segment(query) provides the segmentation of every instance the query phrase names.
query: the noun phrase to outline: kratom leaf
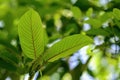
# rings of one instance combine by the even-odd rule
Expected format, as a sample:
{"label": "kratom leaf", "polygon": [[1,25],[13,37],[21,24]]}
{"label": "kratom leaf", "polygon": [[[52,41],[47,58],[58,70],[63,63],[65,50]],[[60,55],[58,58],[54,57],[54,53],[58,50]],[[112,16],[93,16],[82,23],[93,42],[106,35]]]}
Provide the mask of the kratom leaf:
{"label": "kratom leaf", "polygon": [[93,8],[89,8],[86,13],[86,14],[88,17],[92,17],[93,12]]}
{"label": "kratom leaf", "polygon": [[5,47],[17,56],[16,53],[19,53],[17,49],[17,48],[12,45],[5,39],[0,38],[0,45],[3,45]]}
{"label": "kratom leaf", "polygon": [[43,33],[44,37],[43,35],[44,41],[44,45],[48,45],[47,44],[49,40],[48,36],[45,29],[44,28]]}
{"label": "kratom leaf", "polygon": [[75,52],[84,46],[85,46],[93,42],[93,40],[87,36],[79,34],[75,34],[77,35],[73,35],[65,38],[55,44],[50,48],[46,51],[44,57],[45,61],[52,62],[60,58],[66,57],[67,56]]}
{"label": "kratom leaf", "polygon": [[116,25],[120,28],[120,24],[119,20],[116,19],[114,20]]}
{"label": "kratom leaf", "polygon": [[103,14],[98,17],[98,21],[99,20],[103,23],[104,23],[112,18],[113,14],[112,12],[103,12]]}
{"label": "kratom leaf", "polygon": [[6,61],[0,58],[0,68],[3,68],[10,71],[16,71],[17,67],[13,65],[13,64],[8,61]]}
{"label": "kratom leaf", "polygon": [[45,37],[44,39],[44,31],[42,25],[42,23],[40,17],[38,13],[32,9],[31,9],[22,16],[18,25],[18,31],[21,45],[23,52],[26,56],[32,59],[34,59],[40,55],[44,50],[44,43],[45,45],[44,41]]}
{"label": "kratom leaf", "polygon": [[99,28],[95,29],[94,28],[89,30],[85,33],[89,35],[95,35],[93,36],[97,35],[101,35],[108,36],[110,35],[110,33],[103,29]]}
{"label": "kratom leaf", "polygon": [[89,24],[94,28],[100,28],[102,24],[100,20],[96,19],[90,19],[86,21],[85,22]]}
{"label": "kratom leaf", "polygon": [[8,62],[11,62],[13,64],[18,64],[18,60],[19,62],[18,58],[19,57],[17,57],[13,54],[9,53],[11,52],[5,51],[4,50],[0,52],[0,58]]}
{"label": "kratom leaf", "polygon": [[116,8],[113,9],[113,14],[114,18],[117,18],[115,19],[120,20],[120,10]]}
{"label": "kratom leaf", "polygon": [[80,19],[82,15],[82,13],[80,9],[78,7],[74,6],[72,8],[71,6],[71,10],[73,14],[73,15],[76,19]]}

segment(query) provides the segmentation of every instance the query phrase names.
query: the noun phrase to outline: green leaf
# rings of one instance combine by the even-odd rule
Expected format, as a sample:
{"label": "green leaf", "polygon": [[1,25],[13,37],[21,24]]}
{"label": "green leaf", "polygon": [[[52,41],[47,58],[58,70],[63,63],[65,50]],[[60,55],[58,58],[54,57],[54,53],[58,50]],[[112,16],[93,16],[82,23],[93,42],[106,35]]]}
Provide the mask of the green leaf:
{"label": "green leaf", "polygon": [[73,11],[73,15],[76,19],[80,19],[82,15],[82,13],[80,9],[78,7],[74,6],[72,7],[71,8],[72,13]]}
{"label": "green leaf", "polygon": [[43,30],[44,40],[44,45],[47,45],[48,41],[49,41],[48,36],[45,29]]}
{"label": "green leaf", "polygon": [[44,38],[45,40],[44,35],[44,31],[42,25],[42,23],[40,17],[38,13],[32,9],[31,9],[22,16],[18,25],[18,31],[21,45],[23,52],[26,56],[32,59],[34,59],[38,57],[44,50],[44,43],[45,45]]}
{"label": "green leaf", "polygon": [[99,28],[97,29],[91,29],[86,32],[88,35],[95,35],[93,36],[97,35],[101,35],[108,36],[110,35],[110,33],[103,29]]}
{"label": "green leaf", "polygon": [[105,12],[100,16],[99,15],[98,21],[99,19],[102,23],[106,23],[105,22],[110,20],[112,17],[113,13],[111,12]]}
{"label": "green leaf", "polygon": [[85,22],[89,24],[94,28],[98,28],[101,27],[102,24],[100,20],[96,19],[90,19],[86,21]]}
{"label": "green leaf", "polygon": [[86,13],[86,14],[88,17],[92,17],[93,12],[93,8],[89,8]]}
{"label": "green leaf", "polygon": [[120,21],[116,19],[114,20],[116,25],[120,28]]}
{"label": "green leaf", "polygon": [[117,18],[115,19],[120,20],[120,10],[116,8],[113,9],[113,14],[114,18]]}
{"label": "green leaf", "polygon": [[8,42],[8,40],[0,38],[0,44],[7,48],[7,49],[13,53],[15,53],[13,54],[17,56],[16,52],[17,53],[19,53],[16,47],[15,47]]}
{"label": "green leaf", "polygon": [[79,34],[75,34],[77,35],[73,35],[65,38],[55,44],[50,48],[46,51],[44,57],[45,61],[52,62],[60,58],[62,58],[74,53],[75,52],[84,46],[89,44],[93,42],[93,40],[87,36]]}
{"label": "green leaf", "polygon": [[11,63],[9,63],[9,62],[4,60],[0,58],[0,68],[4,68],[4,69],[12,71],[16,71],[17,69],[18,68]]}
{"label": "green leaf", "polygon": [[17,57],[13,54],[7,51],[3,51],[5,50],[1,51],[0,52],[0,58],[1,58],[6,61],[9,62],[11,62],[13,64],[18,64],[19,60],[18,61],[18,57]]}

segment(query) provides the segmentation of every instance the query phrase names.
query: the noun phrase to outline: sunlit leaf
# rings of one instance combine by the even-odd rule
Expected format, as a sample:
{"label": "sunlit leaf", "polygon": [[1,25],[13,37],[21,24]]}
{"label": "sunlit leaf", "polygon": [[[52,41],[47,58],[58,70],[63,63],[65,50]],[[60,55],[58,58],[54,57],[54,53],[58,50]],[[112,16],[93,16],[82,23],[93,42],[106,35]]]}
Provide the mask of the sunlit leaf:
{"label": "sunlit leaf", "polygon": [[113,14],[114,18],[117,18],[115,19],[120,20],[120,10],[116,8],[113,9]]}
{"label": "sunlit leaf", "polygon": [[93,8],[89,8],[86,13],[87,16],[90,17],[91,17],[93,12]]}
{"label": "sunlit leaf", "polygon": [[74,53],[74,52],[78,50],[84,46],[88,45],[88,44],[92,43],[93,40],[87,36],[79,34],[75,34],[77,35],[73,35],[65,38],[55,44],[45,52],[45,56],[44,57],[45,61],[48,60],[46,61],[52,62],[60,58],[62,58]]}
{"label": "sunlit leaf", "polygon": [[80,9],[78,7],[74,6],[72,7],[71,8],[72,13],[73,11],[73,15],[76,19],[80,19],[82,15],[82,13]]}
{"label": "sunlit leaf", "polygon": [[112,18],[112,14],[113,16],[112,12],[103,12],[103,14],[99,16],[98,20],[99,19],[102,23],[104,23]]}
{"label": "sunlit leaf", "polygon": [[47,45],[48,41],[49,41],[48,36],[45,30],[44,28],[43,33],[44,37],[43,35],[44,41],[44,45]]}
{"label": "sunlit leaf", "polygon": [[4,4],[0,4],[0,12],[1,10],[0,14],[0,18],[6,15],[9,10],[9,5],[6,3],[2,3]]}
{"label": "sunlit leaf", "polygon": [[21,45],[23,52],[27,57],[34,59],[40,55],[40,53],[41,55],[44,49],[44,39],[43,35],[44,37],[43,31],[44,33],[43,29],[42,24],[40,17],[37,12],[32,9],[31,9],[22,16],[18,25],[18,31]]}
{"label": "sunlit leaf", "polygon": [[66,73],[62,78],[62,80],[72,80],[72,77],[70,73]]}

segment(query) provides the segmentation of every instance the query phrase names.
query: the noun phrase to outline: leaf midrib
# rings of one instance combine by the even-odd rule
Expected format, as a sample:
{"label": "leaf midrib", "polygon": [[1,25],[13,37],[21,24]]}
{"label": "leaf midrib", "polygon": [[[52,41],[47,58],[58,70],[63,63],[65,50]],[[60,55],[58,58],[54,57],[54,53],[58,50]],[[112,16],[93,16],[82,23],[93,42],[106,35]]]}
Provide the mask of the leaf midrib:
{"label": "leaf midrib", "polygon": [[33,32],[32,23],[32,16],[33,16],[31,12],[31,16],[30,19],[31,23],[30,27],[32,34],[32,41],[34,53],[35,59],[36,57],[36,52],[35,45]]}

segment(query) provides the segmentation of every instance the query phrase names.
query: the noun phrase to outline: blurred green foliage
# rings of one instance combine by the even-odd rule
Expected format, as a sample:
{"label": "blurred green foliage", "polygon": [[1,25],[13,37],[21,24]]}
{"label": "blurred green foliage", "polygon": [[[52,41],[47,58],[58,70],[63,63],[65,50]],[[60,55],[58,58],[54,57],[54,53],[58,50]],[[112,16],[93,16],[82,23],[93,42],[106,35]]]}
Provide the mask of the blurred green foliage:
{"label": "blurred green foliage", "polygon": [[[82,34],[87,35],[93,39],[95,40],[94,44],[90,46],[86,49],[86,51],[88,58],[84,64],[81,59],[83,57],[76,57],[78,63],[77,64],[75,68],[71,69],[70,68],[71,65],[70,60],[71,56],[75,56],[74,55],[70,55],[70,56],[56,61],[48,64],[42,69],[42,79],[40,73],[37,77],[37,80],[54,80],[52,79],[59,80],[79,80],[79,79],[83,80],[82,77],[86,72],[90,77],[94,78],[91,80],[119,80],[120,78],[120,10],[119,8],[120,0],[0,0],[0,80],[4,80],[8,77],[9,77],[13,80],[22,80],[29,71],[29,68],[31,64],[31,59],[27,58],[24,58],[22,52],[19,39],[18,36],[18,23],[21,16],[27,11],[31,8],[32,8],[38,12],[41,17],[42,21],[47,33],[49,41],[48,46],[55,41],[64,37],[75,34]],[[97,45],[96,43],[96,37],[98,41]],[[88,26],[85,26],[83,25],[88,24]],[[104,38],[102,38],[98,36],[102,36]],[[87,27],[89,27],[89,29],[86,29]],[[101,44],[101,40],[103,41]],[[94,48],[91,47],[94,46]]]}

